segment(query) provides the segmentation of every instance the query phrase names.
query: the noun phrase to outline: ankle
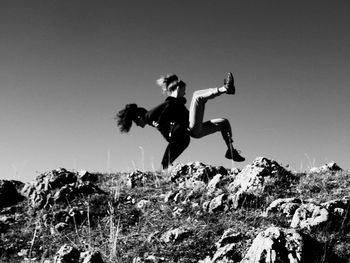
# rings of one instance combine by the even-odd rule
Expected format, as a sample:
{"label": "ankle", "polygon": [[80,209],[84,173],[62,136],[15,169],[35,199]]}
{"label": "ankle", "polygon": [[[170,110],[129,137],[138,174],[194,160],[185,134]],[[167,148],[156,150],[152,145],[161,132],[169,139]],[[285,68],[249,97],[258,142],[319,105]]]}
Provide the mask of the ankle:
{"label": "ankle", "polygon": [[217,90],[219,94],[222,94],[227,92],[227,88],[224,86],[220,86],[222,87],[218,87]]}

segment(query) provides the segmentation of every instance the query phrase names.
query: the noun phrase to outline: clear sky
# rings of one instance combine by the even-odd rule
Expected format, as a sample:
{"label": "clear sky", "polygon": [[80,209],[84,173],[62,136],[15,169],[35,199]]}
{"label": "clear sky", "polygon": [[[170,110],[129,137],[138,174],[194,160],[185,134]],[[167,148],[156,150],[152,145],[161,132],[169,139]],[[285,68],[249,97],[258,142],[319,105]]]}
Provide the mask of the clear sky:
{"label": "clear sky", "polygon": [[[147,1],[61,0],[24,1],[0,0],[0,178],[27,181],[34,179],[38,173],[62,167],[72,170],[83,169],[94,172],[130,171],[136,168],[150,170],[160,168],[160,163],[166,143],[157,130],[151,127],[143,129],[133,126],[129,134],[120,134],[113,117],[125,104],[134,102],[149,109],[165,99],[155,80],[165,73],[177,73],[187,84],[187,107],[194,90],[222,85],[226,72],[232,71],[236,79],[237,94],[233,96],[223,95],[207,103],[206,118],[227,117],[232,125],[235,143],[247,160],[234,166],[242,168],[259,156],[271,158],[298,171],[334,160],[343,168],[350,169],[350,119],[349,115],[350,81],[350,2],[346,0],[284,1],[210,1],[188,0],[184,1],[158,0]],[[218,133],[201,139],[192,139],[190,146],[177,161],[184,163],[198,161],[210,164],[231,167],[231,162],[224,158],[226,147]]]}

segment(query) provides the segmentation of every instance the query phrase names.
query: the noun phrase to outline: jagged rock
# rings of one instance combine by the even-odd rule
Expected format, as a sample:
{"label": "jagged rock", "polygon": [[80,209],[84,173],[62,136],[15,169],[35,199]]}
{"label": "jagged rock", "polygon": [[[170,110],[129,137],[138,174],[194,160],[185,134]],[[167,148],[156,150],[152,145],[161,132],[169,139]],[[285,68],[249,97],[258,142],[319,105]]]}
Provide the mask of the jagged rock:
{"label": "jagged rock", "polygon": [[186,191],[183,189],[179,189],[175,190],[172,190],[170,191],[165,195],[164,202],[173,202],[178,203],[183,200],[185,200],[186,196]]}
{"label": "jagged rock", "polygon": [[40,174],[36,179],[28,183],[26,183],[22,190],[22,194],[28,198],[30,202],[31,207],[35,209],[39,209],[44,208],[48,205],[60,202],[64,202],[71,201],[79,195],[83,196],[87,196],[93,194],[107,194],[89,181],[84,182],[79,179],[76,173],[70,172],[63,168],[57,169],[52,171]]}
{"label": "jagged rock", "polygon": [[209,204],[208,210],[210,213],[214,213],[220,211],[226,210],[229,208],[228,199],[228,195],[226,194],[222,194],[212,199]]}
{"label": "jagged rock", "polygon": [[185,227],[178,227],[180,228],[173,229],[166,232],[161,236],[160,240],[166,243],[173,242],[178,242],[186,238],[192,234],[192,231],[189,229]]}
{"label": "jagged rock", "polygon": [[233,243],[219,248],[214,255],[210,262],[211,263],[235,263],[235,261],[231,259],[231,258],[236,256],[237,252],[233,249],[237,246]]}
{"label": "jagged rock", "polygon": [[323,208],[324,207],[333,214],[337,216],[343,217],[346,216],[350,217],[350,216],[347,212],[349,211],[350,205],[350,200],[348,197],[344,197],[346,198],[328,201],[322,204]]}
{"label": "jagged rock", "polygon": [[80,254],[79,250],[73,247],[66,244],[62,246],[56,254],[55,258],[54,259],[54,263],[79,263]]}
{"label": "jagged rock", "polygon": [[229,170],[221,166],[213,167],[215,166],[206,165],[202,163],[198,162],[192,162],[194,163],[185,164],[187,165],[179,164],[175,165],[171,170],[170,175],[171,173],[171,181],[176,182],[181,182],[185,181],[190,178],[194,180],[202,181],[206,183],[217,174],[219,173],[225,175],[231,173]]}
{"label": "jagged rock", "polygon": [[82,170],[78,172],[78,177],[80,180],[86,182],[84,181],[96,182],[98,179],[98,175],[96,174],[92,174],[85,170]]}
{"label": "jagged rock", "polygon": [[144,172],[137,170],[127,175],[127,182],[126,184],[128,188],[140,187],[145,185],[146,182],[151,180],[155,177],[154,173],[148,172]]}
{"label": "jagged rock", "polygon": [[223,193],[225,187],[234,181],[235,175],[231,174],[226,175],[218,174],[217,174],[210,180],[206,188],[206,195],[212,197],[217,196]]}
{"label": "jagged rock", "polygon": [[221,180],[223,177],[223,175],[219,174],[218,174],[214,176],[209,182],[207,186],[207,195],[213,195],[213,194],[219,187],[219,183],[220,185]]}
{"label": "jagged rock", "polygon": [[54,259],[54,263],[103,263],[103,260],[99,251],[91,251],[81,252],[77,249],[73,247],[66,244],[59,249],[59,250],[56,254]]}
{"label": "jagged rock", "polygon": [[306,203],[308,204],[303,204],[296,210],[292,219],[291,226],[293,228],[298,228],[302,229],[306,228],[309,229],[313,227],[319,226],[328,222],[330,214],[329,213],[327,209],[319,205],[317,205],[313,203]]}
{"label": "jagged rock", "polygon": [[204,191],[205,191],[206,185],[204,182],[195,180],[197,181],[194,181],[190,184],[188,184],[186,190],[185,188],[186,194],[185,201],[192,201],[201,197],[202,196]]}
{"label": "jagged rock", "polygon": [[344,199],[340,199],[328,201],[324,203],[320,204],[316,204],[312,202],[306,203],[301,205],[295,212],[292,219],[291,227],[295,228],[306,229],[310,229],[316,227],[325,225],[329,227],[339,227],[344,220],[349,218],[348,212],[350,205],[350,199],[346,198]]}
{"label": "jagged rock", "polygon": [[281,198],[273,201],[268,207],[263,215],[265,217],[272,213],[281,213],[284,215],[288,217],[292,217],[297,209],[301,206],[302,202],[302,200],[298,198],[293,197],[291,198]]}
{"label": "jagged rock", "polygon": [[226,244],[236,243],[240,241],[242,239],[243,235],[240,233],[238,233],[234,230],[230,228],[226,230],[221,237],[215,244],[217,248],[218,248],[228,245]]}
{"label": "jagged rock", "polygon": [[281,166],[275,161],[263,157],[259,157],[250,165],[248,165],[236,176],[235,181],[230,184],[228,188],[231,193],[230,199],[232,200],[233,206],[235,209],[242,205],[245,202],[250,199],[258,198],[263,193],[265,189],[265,185],[270,181],[274,180],[278,176],[285,176],[291,173]]}
{"label": "jagged rock", "polygon": [[217,249],[212,258],[208,257],[203,260],[201,260],[197,263],[233,263],[237,262],[237,259],[241,257],[237,252],[236,249],[236,243],[238,243],[242,238],[243,237],[241,233],[237,233],[232,229],[227,229],[222,236],[219,241],[215,243]]}
{"label": "jagged rock", "polygon": [[293,263],[302,262],[302,258],[304,247],[304,241],[303,237],[300,233],[293,229],[284,229],[276,227],[270,227],[264,231],[258,234],[258,235],[254,240],[252,244],[244,258],[242,259],[241,263],[256,263],[260,262],[277,263]]}
{"label": "jagged rock", "polygon": [[330,162],[330,163],[324,165],[320,167],[315,167],[311,168],[309,172],[311,173],[315,173],[330,172],[335,172],[344,170],[340,167],[334,162]]}
{"label": "jagged rock", "polygon": [[172,201],[176,203],[183,201],[192,201],[201,197],[206,188],[206,184],[204,182],[196,180],[188,180],[190,181],[180,183],[176,189],[170,191],[165,195],[164,200],[166,202],[170,202]]}
{"label": "jagged rock", "polygon": [[22,196],[18,193],[17,188],[19,188],[24,184],[18,181],[10,180],[0,180],[0,209],[6,207],[13,205],[22,200],[23,200],[23,196]]}

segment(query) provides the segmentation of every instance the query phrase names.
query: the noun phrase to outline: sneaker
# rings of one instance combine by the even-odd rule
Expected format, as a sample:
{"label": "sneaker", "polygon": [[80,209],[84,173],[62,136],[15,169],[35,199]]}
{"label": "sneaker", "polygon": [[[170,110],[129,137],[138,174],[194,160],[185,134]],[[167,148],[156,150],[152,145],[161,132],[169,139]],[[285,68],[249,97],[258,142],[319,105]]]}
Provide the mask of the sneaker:
{"label": "sneaker", "polygon": [[240,155],[240,152],[233,148],[232,149],[232,153],[230,149],[227,149],[225,156],[227,159],[231,159],[236,162],[241,162],[245,161],[245,158]]}
{"label": "sneaker", "polygon": [[229,94],[233,94],[231,95],[235,94],[235,90],[233,74],[230,72],[229,72],[224,80],[224,85],[226,89],[226,93]]}

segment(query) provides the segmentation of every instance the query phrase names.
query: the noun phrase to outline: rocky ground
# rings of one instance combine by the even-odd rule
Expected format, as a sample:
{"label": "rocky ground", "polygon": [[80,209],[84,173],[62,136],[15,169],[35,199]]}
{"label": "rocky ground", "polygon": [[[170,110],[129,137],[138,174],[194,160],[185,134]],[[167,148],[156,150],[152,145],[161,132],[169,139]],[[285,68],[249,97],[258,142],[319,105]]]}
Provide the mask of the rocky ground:
{"label": "rocky ground", "polygon": [[137,171],[131,173],[109,174],[92,174],[85,171],[75,173],[61,168],[41,174],[34,181],[24,184],[17,181],[0,180],[0,262],[82,263],[123,262],[156,263],[160,262],[239,263],[329,262],[335,263],[350,262],[350,221],[349,208],[350,172],[343,170],[333,162],[303,173],[292,172],[271,159],[259,157],[241,170],[210,166],[201,163],[177,164],[166,174]]}

